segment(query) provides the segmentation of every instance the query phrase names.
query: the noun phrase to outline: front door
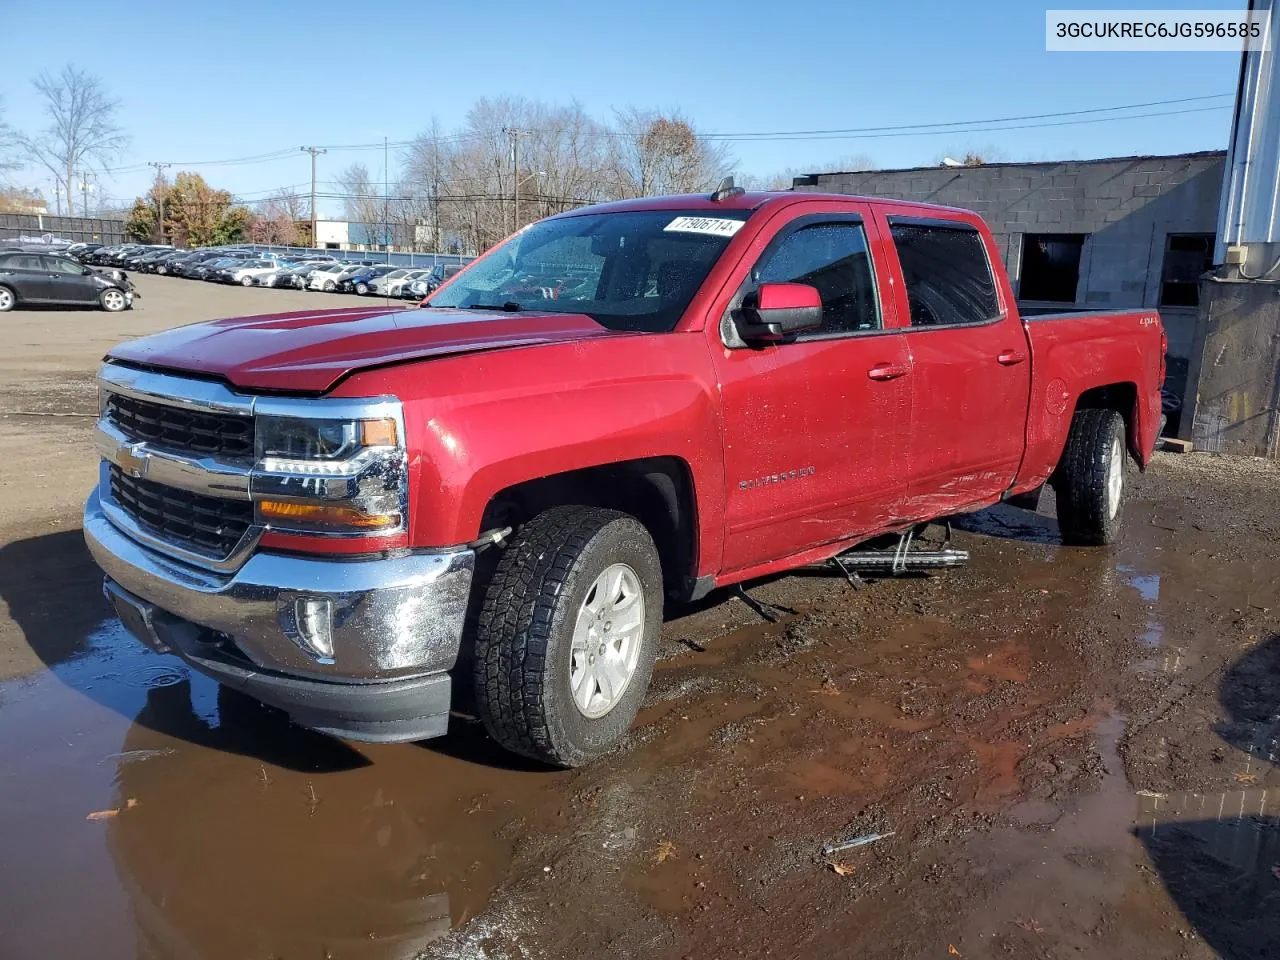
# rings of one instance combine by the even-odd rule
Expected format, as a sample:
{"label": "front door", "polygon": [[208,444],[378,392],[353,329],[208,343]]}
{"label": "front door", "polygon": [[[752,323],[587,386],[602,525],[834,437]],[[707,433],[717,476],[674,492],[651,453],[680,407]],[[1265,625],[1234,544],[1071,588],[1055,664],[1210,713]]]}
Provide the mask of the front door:
{"label": "front door", "polygon": [[83,303],[96,302],[101,289],[93,281],[91,277],[85,275],[83,267],[71,261],[53,257],[44,257],[43,260],[48,270],[50,287],[50,300],[69,303]]}
{"label": "front door", "polygon": [[[789,342],[753,347],[714,345],[721,392],[727,492],[723,570],[730,573],[879,528],[900,509],[906,486],[906,440],[910,426],[910,364],[904,333],[886,328],[877,291],[880,284],[873,250],[880,257],[874,225],[853,212],[799,217],[775,235],[751,269],[730,306],[730,317],[746,294],[763,282],[804,283],[818,288],[824,308],[823,327]],[[729,342],[733,327],[725,325],[724,344]]]}

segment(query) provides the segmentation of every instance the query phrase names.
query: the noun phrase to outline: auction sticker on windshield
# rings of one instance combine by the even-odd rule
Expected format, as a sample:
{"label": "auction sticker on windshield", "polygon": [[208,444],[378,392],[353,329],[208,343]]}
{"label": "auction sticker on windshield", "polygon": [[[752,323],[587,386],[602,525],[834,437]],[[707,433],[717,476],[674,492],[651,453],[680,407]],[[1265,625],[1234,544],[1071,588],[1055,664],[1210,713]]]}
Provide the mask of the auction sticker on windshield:
{"label": "auction sticker on windshield", "polygon": [[676,218],[664,228],[664,232],[688,232],[727,237],[733,236],[743,225],[743,221],[734,219],[684,216]]}

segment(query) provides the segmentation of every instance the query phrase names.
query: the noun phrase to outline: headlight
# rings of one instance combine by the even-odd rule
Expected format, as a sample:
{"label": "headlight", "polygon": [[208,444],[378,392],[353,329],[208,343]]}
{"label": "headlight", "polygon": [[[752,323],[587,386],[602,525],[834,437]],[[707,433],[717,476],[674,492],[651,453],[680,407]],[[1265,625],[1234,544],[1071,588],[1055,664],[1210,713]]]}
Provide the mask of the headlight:
{"label": "headlight", "polygon": [[260,415],[256,421],[257,465],[251,482],[259,521],[274,528],[306,532],[353,533],[365,534],[403,531],[407,506],[407,460],[398,418],[388,417],[373,419],[337,419]]}

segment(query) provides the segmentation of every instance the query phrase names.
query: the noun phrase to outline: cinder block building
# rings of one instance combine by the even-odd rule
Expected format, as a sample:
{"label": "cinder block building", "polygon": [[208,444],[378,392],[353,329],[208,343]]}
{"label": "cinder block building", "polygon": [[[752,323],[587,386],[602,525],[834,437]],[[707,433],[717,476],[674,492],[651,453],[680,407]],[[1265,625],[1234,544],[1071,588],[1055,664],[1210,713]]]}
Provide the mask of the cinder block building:
{"label": "cinder block building", "polygon": [[1194,338],[1199,297],[1198,277],[1212,266],[1225,161],[1224,150],[1186,154],[1038,163],[994,163],[971,167],[939,167],[812,174],[794,179],[794,190],[900,198],[966,208],[981,214],[991,227],[1019,300],[1029,306],[1099,308],[1157,306],[1164,317],[1170,343],[1170,391],[1180,398]]}

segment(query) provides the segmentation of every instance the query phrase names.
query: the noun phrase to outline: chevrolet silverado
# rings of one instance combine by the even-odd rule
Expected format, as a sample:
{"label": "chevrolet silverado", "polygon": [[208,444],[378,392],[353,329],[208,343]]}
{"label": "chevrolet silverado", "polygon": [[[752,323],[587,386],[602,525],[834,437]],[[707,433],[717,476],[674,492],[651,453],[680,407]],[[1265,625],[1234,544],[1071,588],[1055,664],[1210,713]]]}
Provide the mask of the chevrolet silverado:
{"label": "chevrolet silverado", "polygon": [[1021,316],[990,231],[972,212],[889,200],[801,193],[746,193],[727,184],[713,194],[644,199],[584,207],[528,225],[440,287],[417,310],[376,306],[218,320],[181,327],[115,347],[100,368],[100,482],[85,505],[84,532],[119,617],[145,643],[322,731],[361,740],[404,741],[443,735],[459,693],[504,747],[556,765],[579,765],[614,748],[632,721],[648,686],[665,604],[843,554],[863,542],[1053,486],[1063,541],[1087,546],[1112,542],[1120,524],[1126,460],[1145,467],[1159,431],[1165,341],[1158,313],[1148,309]]}

